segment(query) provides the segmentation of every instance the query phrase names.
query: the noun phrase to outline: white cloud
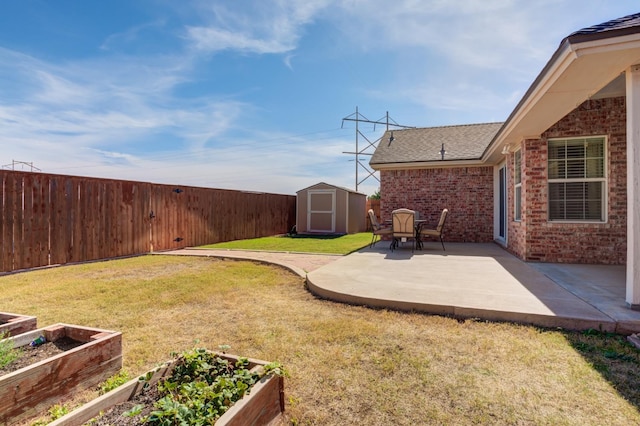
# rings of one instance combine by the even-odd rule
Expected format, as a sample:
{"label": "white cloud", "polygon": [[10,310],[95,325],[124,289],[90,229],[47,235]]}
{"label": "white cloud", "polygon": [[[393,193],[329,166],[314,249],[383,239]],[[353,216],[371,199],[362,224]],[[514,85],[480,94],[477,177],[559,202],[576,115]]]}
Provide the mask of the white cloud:
{"label": "white cloud", "polygon": [[304,32],[304,27],[313,21],[317,14],[328,5],[330,1],[281,0],[265,1],[258,2],[236,1],[231,4],[223,5],[215,3],[204,7],[200,15],[206,24],[197,26],[191,25],[186,27],[186,38],[196,50],[213,53],[228,50],[236,50],[242,52],[261,54],[278,54],[290,52],[296,49],[298,43]]}

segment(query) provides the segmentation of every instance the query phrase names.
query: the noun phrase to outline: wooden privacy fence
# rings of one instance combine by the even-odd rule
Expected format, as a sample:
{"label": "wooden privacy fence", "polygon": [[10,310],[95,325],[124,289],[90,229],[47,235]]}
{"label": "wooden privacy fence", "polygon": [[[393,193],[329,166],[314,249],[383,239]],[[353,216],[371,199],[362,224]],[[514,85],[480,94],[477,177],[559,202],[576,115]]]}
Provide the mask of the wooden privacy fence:
{"label": "wooden privacy fence", "polygon": [[118,257],[226,241],[287,233],[295,223],[295,196],[156,184],[151,183],[0,170],[1,197],[0,202],[0,273],[35,267]]}

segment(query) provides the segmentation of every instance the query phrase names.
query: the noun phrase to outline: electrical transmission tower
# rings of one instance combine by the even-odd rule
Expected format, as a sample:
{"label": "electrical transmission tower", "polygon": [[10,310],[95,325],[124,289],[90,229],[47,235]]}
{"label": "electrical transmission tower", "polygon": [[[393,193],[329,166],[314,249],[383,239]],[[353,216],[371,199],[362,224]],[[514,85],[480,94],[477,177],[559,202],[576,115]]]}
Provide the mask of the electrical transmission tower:
{"label": "electrical transmission tower", "polygon": [[[371,177],[375,178],[380,183],[380,179],[375,175],[376,171],[369,168],[368,163],[366,164],[361,161],[361,156],[372,156],[382,136],[372,142],[360,131],[359,123],[364,123],[373,124],[375,130],[375,125],[385,125],[387,131],[390,127],[399,128],[413,128],[413,126],[400,125],[390,118],[387,110],[385,117],[374,121],[368,119],[359,113],[357,105],[354,113],[342,119],[342,128],[345,121],[351,121],[355,122],[355,152],[343,152],[343,154],[355,155],[355,191],[358,191],[358,186]],[[359,171],[361,167],[364,171],[366,177],[359,179]],[[366,142],[361,149],[360,138],[361,136]]]}
{"label": "electrical transmission tower", "polygon": [[5,169],[16,170],[16,166],[18,166],[23,170],[26,168],[30,169],[31,172],[37,171],[41,171],[42,170],[38,168],[33,165],[33,162],[27,162],[12,160],[12,163],[1,166],[2,169]]}

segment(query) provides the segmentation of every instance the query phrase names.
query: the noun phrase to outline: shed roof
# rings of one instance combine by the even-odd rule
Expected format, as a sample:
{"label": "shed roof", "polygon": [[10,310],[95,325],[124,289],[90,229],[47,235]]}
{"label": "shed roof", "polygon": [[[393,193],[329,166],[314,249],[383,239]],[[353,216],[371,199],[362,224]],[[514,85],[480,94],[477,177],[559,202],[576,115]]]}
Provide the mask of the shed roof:
{"label": "shed roof", "polygon": [[366,196],[366,194],[344,187],[339,186],[323,182],[319,182],[315,184],[305,188],[296,191],[296,195],[297,194],[301,192],[309,190],[321,185],[329,186],[330,187],[348,192],[354,194]]}
{"label": "shed roof", "polygon": [[441,151],[443,143],[446,152],[443,160],[479,160],[487,147],[497,132],[501,127],[503,123],[482,123],[465,125],[418,128],[388,131],[382,137],[371,159],[370,164],[375,165],[422,162],[442,161]]}

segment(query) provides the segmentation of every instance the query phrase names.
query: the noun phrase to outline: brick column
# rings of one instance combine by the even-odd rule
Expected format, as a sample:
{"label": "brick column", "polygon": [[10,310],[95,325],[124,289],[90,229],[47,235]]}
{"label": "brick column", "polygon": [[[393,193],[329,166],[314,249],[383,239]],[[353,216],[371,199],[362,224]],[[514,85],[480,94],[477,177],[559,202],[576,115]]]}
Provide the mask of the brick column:
{"label": "brick column", "polygon": [[627,129],[627,259],[626,282],[626,302],[631,308],[640,310],[640,186],[640,65],[632,65],[626,72]]}

